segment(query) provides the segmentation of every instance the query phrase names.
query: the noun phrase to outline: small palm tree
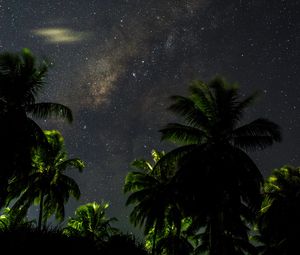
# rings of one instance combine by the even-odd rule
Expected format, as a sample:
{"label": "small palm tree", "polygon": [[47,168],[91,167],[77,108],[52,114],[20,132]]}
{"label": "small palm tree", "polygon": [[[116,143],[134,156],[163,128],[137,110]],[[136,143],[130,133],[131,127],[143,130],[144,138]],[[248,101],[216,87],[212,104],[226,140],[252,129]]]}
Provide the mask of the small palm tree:
{"label": "small palm tree", "polygon": [[[254,220],[254,216],[260,205],[261,191],[263,180],[261,173],[246,152],[260,150],[281,140],[280,128],[274,123],[265,119],[257,119],[247,124],[240,125],[245,110],[256,98],[255,94],[241,99],[237,86],[228,84],[224,79],[216,78],[208,84],[198,81],[193,82],[190,88],[190,93],[189,97],[177,96],[172,97],[173,103],[169,109],[176,114],[184,118],[186,124],[171,123],[161,130],[163,140],[169,140],[181,146],[166,154],[159,162],[165,163],[170,162],[177,162],[176,182],[181,194],[185,194],[182,206],[187,216],[192,216],[201,228],[205,230],[201,249],[206,250],[210,254],[240,254],[241,250],[248,250],[248,228],[246,224]],[[228,253],[226,251],[228,246],[233,247]],[[243,247],[239,246],[243,242]]]}
{"label": "small palm tree", "polygon": [[0,183],[0,208],[4,205],[7,194],[7,188],[9,179],[13,177],[26,178],[31,170],[31,149],[46,140],[41,129],[31,117],[38,118],[46,118],[54,116],[66,119],[71,122],[72,120],[72,113],[69,108],[61,104],[46,102],[37,102],[37,98],[44,86],[49,65],[44,61],[39,63],[28,49],[23,49],[21,53],[0,53],[0,119],[1,123],[0,132],[0,137],[2,148],[0,156],[1,160]]}
{"label": "small palm tree", "polygon": [[64,232],[67,236],[76,237],[84,237],[100,243],[107,241],[112,234],[115,234],[119,231],[111,226],[111,222],[116,221],[116,218],[108,218],[106,215],[106,210],[109,206],[109,204],[104,202],[100,203],[92,202],[94,203],[88,203],[77,208],[75,212],[75,217],[71,218],[68,220],[66,228],[65,227]]}
{"label": "small palm tree", "polygon": [[[170,215],[168,215],[164,229],[157,234],[156,249],[157,254],[166,255],[177,255],[175,254],[190,255],[194,251],[193,236],[189,236],[186,229],[190,226],[191,222],[191,218],[182,218],[180,226],[177,226],[169,220]],[[146,237],[146,241],[145,245],[148,250],[153,246],[153,237],[156,229],[152,228]]]}
{"label": "small palm tree", "polygon": [[80,190],[75,180],[65,174],[66,170],[70,167],[76,168],[81,172],[84,167],[83,161],[77,158],[68,159],[64,146],[64,140],[61,134],[55,130],[50,131],[44,131],[48,144],[47,148],[43,147],[44,146],[38,148],[33,155],[33,167],[34,171],[29,176],[25,187],[17,178],[12,180],[9,186],[9,197],[12,199],[20,194],[17,200],[14,204],[12,208],[13,211],[26,210],[35,202],[39,204],[39,208],[38,229],[41,229],[43,223],[45,224],[47,219],[54,214],[57,220],[61,221],[64,219],[65,215],[64,205],[68,202],[70,195],[79,200],[80,194]]}
{"label": "small palm tree", "polygon": [[164,152],[159,152],[155,150],[152,150],[153,163],[142,159],[133,161],[132,166],[140,171],[135,171],[129,172],[125,179],[124,192],[127,193],[131,193],[127,200],[126,205],[133,205],[134,207],[130,215],[131,222],[136,226],[144,227],[145,236],[151,234],[153,240],[151,241],[152,250],[152,254],[154,254],[156,249],[156,242],[158,237],[162,235],[166,226],[171,225],[175,227],[180,233],[180,225],[182,216],[178,208],[176,200],[176,192],[173,188],[172,179],[174,175],[174,167],[171,165],[162,166],[158,169],[154,170],[156,165],[164,155]]}
{"label": "small palm tree", "polygon": [[273,170],[272,174],[267,179],[264,186],[264,199],[258,219],[259,240],[263,243],[261,254],[292,254],[299,244],[300,240],[300,221],[299,217],[300,213],[300,167],[286,166],[281,167],[281,168]]}

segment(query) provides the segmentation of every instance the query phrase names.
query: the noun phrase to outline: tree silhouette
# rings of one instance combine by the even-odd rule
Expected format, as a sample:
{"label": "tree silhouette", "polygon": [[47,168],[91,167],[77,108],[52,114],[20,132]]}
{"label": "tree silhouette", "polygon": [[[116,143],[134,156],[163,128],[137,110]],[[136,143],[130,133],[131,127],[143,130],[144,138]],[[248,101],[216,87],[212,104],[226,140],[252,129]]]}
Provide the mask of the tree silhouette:
{"label": "tree silhouette", "polygon": [[119,231],[111,226],[111,222],[116,221],[116,218],[108,218],[106,215],[106,210],[109,206],[109,204],[104,202],[100,203],[92,202],[94,203],[88,203],[77,208],[75,212],[75,217],[71,218],[68,220],[66,228],[65,227],[64,232],[67,236],[74,237],[84,237],[97,242],[99,246],[103,246],[103,242],[107,241],[111,235],[116,233]]}
{"label": "tree silhouette", "polygon": [[131,222],[136,226],[144,227],[144,232],[146,236],[151,232],[152,240],[151,244],[152,248],[152,254],[155,254],[156,246],[156,242],[159,237],[163,236],[164,231],[167,226],[172,226],[178,230],[180,234],[180,227],[182,216],[180,211],[177,206],[176,197],[176,193],[173,187],[172,180],[172,176],[174,176],[174,168],[171,164],[166,166],[154,169],[159,160],[163,157],[164,153],[152,150],[153,163],[142,159],[133,161],[132,166],[140,171],[135,171],[129,172],[125,179],[124,192],[130,194],[125,205],[133,205],[134,207],[130,215]]}
{"label": "tree silhouette", "polygon": [[1,158],[0,181],[0,208],[4,205],[7,194],[7,188],[9,179],[13,177],[26,178],[31,170],[31,149],[45,140],[41,128],[30,118],[46,118],[54,116],[66,119],[72,122],[72,114],[70,109],[63,105],[55,103],[45,102],[37,103],[37,98],[45,84],[45,79],[49,65],[44,61],[39,63],[28,49],[23,49],[21,53],[0,53],[0,119],[1,123],[0,132],[0,137],[2,148],[0,156]]}
{"label": "tree silhouette", "polygon": [[261,254],[267,255],[268,254],[293,254],[298,249],[300,238],[300,217],[299,219],[300,211],[300,169],[292,166],[286,166],[273,170],[272,174],[267,179],[264,186],[264,199],[258,220],[258,229],[260,233],[259,239],[263,244]]}
{"label": "tree silhouette", "polygon": [[186,216],[192,216],[194,222],[203,232],[201,236],[202,244],[198,247],[198,251],[206,251],[210,254],[240,254],[244,251],[253,249],[248,240],[248,228],[246,224],[253,221],[254,215],[260,204],[261,196],[260,192],[263,179],[259,170],[246,152],[260,150],[281,140],[280,128],[274,123],[265,119],[257,119],[247,124],[240,126],[245,109],[254,101],[256,94],[242,98],[238,93],[238,87],[227,83],[224,79],[216,78],[208,84],[198,81],[193,82],[189,89],[190,93],[189,97],[175,96],[171,98],[174,102],[169,109],[176,114],[184,118],[186,124],[171,123],[161,130],[163,140],[168,140],[181,145],[164,156],[159,162],[177,162],[176,181],[178,188],[185,197],[182,201],[181,207],[185,209]]}
{"label": "tree silhouette", "polygon": [[64,205],[68,202],[70,195],[77,199],[80,197],[80,190],[74,179],[66,175],[66,170],[71,167],[76,168],[81,172],[84,167],[83,161],[77,158],[68,159],[64,144],[64,140],[61,134],[55,130],[44,131],[48,144],[46,148],[42,146],[35,150],[33,154],[33,171],[28,178],[28,184],[24,187],[23,183],[16,178],[11,181],[9,188],[9,197],[12,199],[20,195],[12,208],[13,211],[26,210],[36,201],[39,205],[38,229],[41,229],[43,223],[45,224],[47,219],[52,215],[55,214],[56,219],[61,221],[64,219],[65,215]]}

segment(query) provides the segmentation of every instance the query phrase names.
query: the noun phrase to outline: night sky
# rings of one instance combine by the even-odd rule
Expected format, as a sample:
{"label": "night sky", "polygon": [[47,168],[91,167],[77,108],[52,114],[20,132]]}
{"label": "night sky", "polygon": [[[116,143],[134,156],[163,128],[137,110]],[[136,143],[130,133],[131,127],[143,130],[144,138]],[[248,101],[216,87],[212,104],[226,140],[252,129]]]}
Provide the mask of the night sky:
{"label": "night sky", "polygon": [[166,109],[170,102],[168,97],[175,94],[186,95],[189,82],[195,79],[208,81],[218,74],[225,76],[229,82],[239,82],[242,94],[248,94],[257,90],[261,92],[255,106],[248,111],[245,120],[251,120],[258,117],[265,117],[279,124],[283,131],[283,142],[274,146],[270,149],[251,155],[266,176],[274,168],[287,164],[300,166],[300,79],[298,73],[300,61],[300,1],[294,0],[141,0],[63,0],[0,0],[0,51],[19,51],[25,47],[30,48],[35,55],[41,58],[45,57],[54,64],[48,75],[48,83],[39,100],[63,103],[72,109],[75,119],[72,125],[56,120],[38,121],[44,129],[59,129],[63,134],[70,157],[79,157],[87,163],[83,173],[70,173],[79,183],[82,193],[80,202],[73,201],[66,207],[69,216],[79,204],[104,200],[110,202],[110,215],[119,218],[124,229],[130,229],[127,217],[129,210],[125,208],[125,197],[122,191],[125,175],[130,169],[129,163],[136,158],[149,158],[151,148],[168,150],[172,148],[170,144],[160,141],[159,129],[169,122],[176,120]]}

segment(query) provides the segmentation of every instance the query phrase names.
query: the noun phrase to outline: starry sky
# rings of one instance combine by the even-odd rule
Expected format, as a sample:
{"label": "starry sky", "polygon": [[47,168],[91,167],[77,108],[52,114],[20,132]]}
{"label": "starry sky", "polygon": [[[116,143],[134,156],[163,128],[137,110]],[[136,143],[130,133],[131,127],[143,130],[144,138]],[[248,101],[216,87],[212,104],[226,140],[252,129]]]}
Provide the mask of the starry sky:
{"label": "starry sky", "polygon": [[299,69],[300,21],[300,2],[296,0],[117,0],[50,0],[0,0],[0,51],[19,51],[25,47],[29,47],[36,56],[48,59],[53,65],[47,78],[47,84],[39,100],[63,103],[72,109],[75,119],[72,125],[56,120],[38,120],[39,124],[45,129],[59,129],[63,134],[70,157],[79,157],[87,163],[83,173],[70,173],[79,183],[82,192],[81,201],[71,201],[66,208],[69,216],[78,205],[88,202],[105,200],[110,202],[110,213],[121,221],[124,229],[130,228],[127,217],[129,210],[124,208],[126,197],[121,193],[125,175],[130,169],[129,163],[136,158],[149,158],[151,148],[168,150],[172,148],[170,144],[160,141],[159,129],[169,122],[177,119],[165,110],[170,103],[168,97],[175,94],[185,95],[190,81],[197,79],[208,81],[216,75],[223,75],[228,81],[240,83],[241,94],[248,94],[258,90],[261,94],[255,106],[248,110],[246,120],[251,120],[258,117],[266,117],[279,124],[283,131],[283,142],[261,152],[250,154],[265,175],[269,174],[272,169],[287,164],[300,166],[300,79],[297,73]]}

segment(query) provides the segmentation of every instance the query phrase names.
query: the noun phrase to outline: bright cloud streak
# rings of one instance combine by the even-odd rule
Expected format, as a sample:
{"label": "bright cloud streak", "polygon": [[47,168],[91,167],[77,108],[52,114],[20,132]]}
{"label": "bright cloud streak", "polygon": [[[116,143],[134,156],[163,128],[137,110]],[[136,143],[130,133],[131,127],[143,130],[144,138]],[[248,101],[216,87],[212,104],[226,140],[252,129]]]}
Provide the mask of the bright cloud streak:
{"label": "bright cloud streak", "polygon": [[79,42],[85,39],[89,36],[89,32],[81,32],[75,31],[71,29],[59,27],[55,27],[57,28],[44,28],[32,30],[33,34],[40,36],[44,38],[46,42],[51,43],[70,43]]}

